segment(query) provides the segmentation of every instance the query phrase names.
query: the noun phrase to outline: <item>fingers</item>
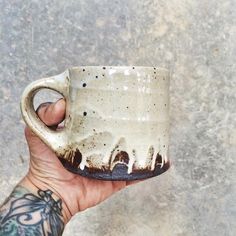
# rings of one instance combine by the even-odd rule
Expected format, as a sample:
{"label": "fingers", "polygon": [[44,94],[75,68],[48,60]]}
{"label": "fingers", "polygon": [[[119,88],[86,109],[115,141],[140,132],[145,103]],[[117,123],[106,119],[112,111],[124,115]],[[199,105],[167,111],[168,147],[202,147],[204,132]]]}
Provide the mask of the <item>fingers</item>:
{"label": "fingers", "polygon": [[126,181],[111,181],[111,183],[113,187],[113,193],[114,193],[121,190],[122,189],[126,187]]}
{"label": "fingers", "polygon": [[128,186],[139,183],[145,180],[134,180],[132,181],[126,181],[126,186]]}
{"label": "fingers", "polygon": [[66,108],[65,100],[63,99],[61,99],[54,103],[47,103],[41,104],[37,110],[37,113],[40,119],[48,126],[52,126],[57,125],[63,121],[65,116],[65,106]]}
{"label": "fingers", "polygon": [[118,191],[122,189],[131,185],[133,185],[143,181],[145,180],[134,180],[132,181],[111,181],[114,189],[114,192]]}

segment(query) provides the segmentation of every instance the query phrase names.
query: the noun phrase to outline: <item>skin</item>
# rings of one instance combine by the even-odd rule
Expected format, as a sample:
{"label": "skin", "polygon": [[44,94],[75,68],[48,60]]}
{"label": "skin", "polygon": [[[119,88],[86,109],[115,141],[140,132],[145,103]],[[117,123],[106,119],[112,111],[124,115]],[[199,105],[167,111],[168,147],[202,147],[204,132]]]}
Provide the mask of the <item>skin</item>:
{"label": "skin", "polygon": [[[29,192],[35,193],[39,189],[49,189],[54,193],[56,197],[62,200],[62,211],[64,223],[66,223],[70,220],[72,216],[79,212],[96,205],[103,201],[118,191],[130,185],[140,181],[104,181],[86,178],[72,173],[66,170],[51,149],[45,144],[27,127],[25,129],[25,136],[28,144],[30,156],[30,161],[29,170],[27,174],[19,184],[21,186],[29,190]],[[46,125],[56,129],[63,120],[65,115],[65,101],[61,99],[54,103],[41,105],[38,111],[38,116]]]}

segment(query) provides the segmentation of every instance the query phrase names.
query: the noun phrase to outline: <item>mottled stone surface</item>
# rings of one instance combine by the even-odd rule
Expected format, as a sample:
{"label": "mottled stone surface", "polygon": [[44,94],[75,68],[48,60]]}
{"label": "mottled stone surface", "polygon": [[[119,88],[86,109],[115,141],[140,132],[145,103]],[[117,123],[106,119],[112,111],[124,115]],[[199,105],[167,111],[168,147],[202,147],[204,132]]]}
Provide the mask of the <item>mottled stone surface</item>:
{"label": "mottled stone surface", "polygon": [[236,84],[236,43],[236,2],[232,0],[207,1],[181,0],[158,1],[150,0],[137,1],[133,0],[96,0],[92,1],[84,0],[40,0],[0,0],[0,69],[1,73],[0,86],[0,158],[0,184],[1,190],[0,201],[4,200],[14,186],[27,171],[28,161],[27,147],[24,139],[22,122],[19,107],[19,100],[24,87],[30,82],[44,76],[57,74],[74,65],[131,65],[164,66],[172,70],[171,95],[171,140],[170,157],[173,163],[171,170],[161,176],[146,181],[121,192],[98,206],[77,215],[66,228],[64,235],[103,236],[133,235],[137,236],[176,235],[199,235],[232,236],[236,234],[236,190],[235,186],[236,178],[235,158],[236,154],[236,130],[235,126],[236,108],[235,88]]}

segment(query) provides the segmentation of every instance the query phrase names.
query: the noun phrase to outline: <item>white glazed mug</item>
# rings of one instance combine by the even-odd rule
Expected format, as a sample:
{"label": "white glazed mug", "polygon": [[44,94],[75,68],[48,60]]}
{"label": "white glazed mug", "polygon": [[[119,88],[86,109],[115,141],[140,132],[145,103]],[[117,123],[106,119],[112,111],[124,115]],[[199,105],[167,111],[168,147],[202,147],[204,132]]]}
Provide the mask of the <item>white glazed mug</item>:
{"label": "white glazed mug", "polygon": [[[130,180],[148,178],[161,174],[169,168],[168,151],[169,141],[169,73],[166,69],[151,67],[136,67],[87,66],[83,67],[73,67],[58,75],[36,81],[30,84],[24,91],[21,102],[21,109],[23,118],[32,131],[42,139],[56,154],[67,169],[75,173],[88,177],[106,180]],[[61,130],[52,130],[41,121],[34,110],[33,101],[35,94],[40,90],[45,88],[54,90],[63,95],[66,101],[65,127]]]}

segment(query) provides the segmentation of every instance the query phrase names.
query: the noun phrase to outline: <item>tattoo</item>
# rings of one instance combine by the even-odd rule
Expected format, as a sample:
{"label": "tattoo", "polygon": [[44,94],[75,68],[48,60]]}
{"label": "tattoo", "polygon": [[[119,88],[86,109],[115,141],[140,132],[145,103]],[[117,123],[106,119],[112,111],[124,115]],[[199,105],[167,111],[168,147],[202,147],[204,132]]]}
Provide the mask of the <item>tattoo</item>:
{"label": "tattoo", "polygon": [[32,236],[30,235],[38,236],[58,236],[62,234],[64,227],[63,219],[62,214],[62,203],[61,199],[55,201],[52,197],[52,191],[48,190],[44,191],[42,190],[38,190],[38,196],[28,192],[25,188],[19,186],[15,188],[15,189],[7,200],[4,204],[0,209],[0,236]]}

